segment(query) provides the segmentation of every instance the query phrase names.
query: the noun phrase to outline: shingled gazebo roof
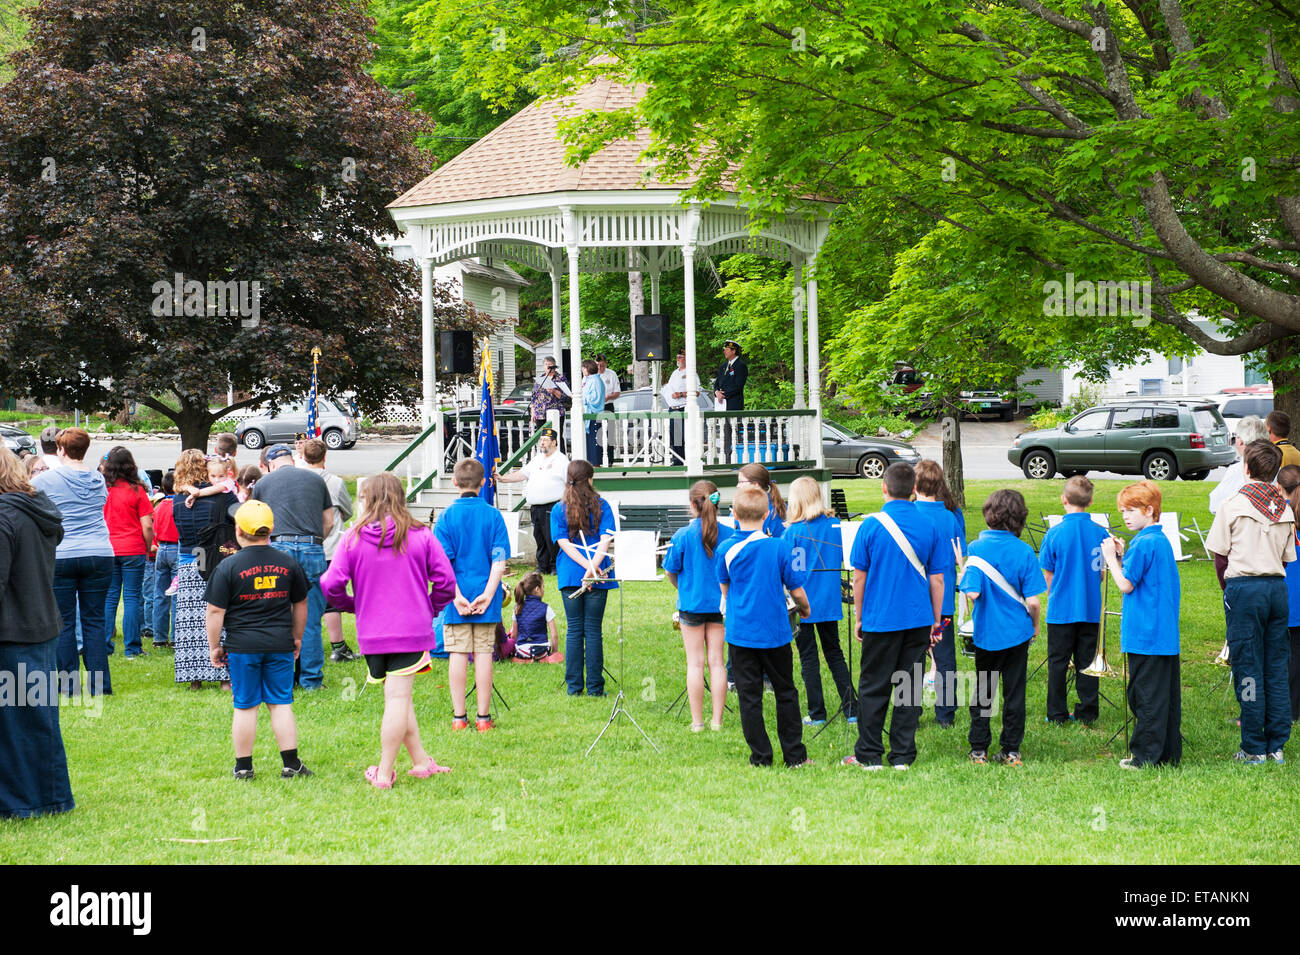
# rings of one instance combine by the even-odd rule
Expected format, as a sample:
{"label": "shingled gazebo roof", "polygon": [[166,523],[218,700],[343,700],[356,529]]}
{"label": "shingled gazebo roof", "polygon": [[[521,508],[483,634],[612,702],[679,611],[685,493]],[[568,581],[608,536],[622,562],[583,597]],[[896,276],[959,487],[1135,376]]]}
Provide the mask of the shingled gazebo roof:
{"label": "shingled gazebo roof", "polygon": [[579,166],[566,164],[565,145],[558,137],[559,122],[593,111],[602,112],[633,106],[644,94],[644,86],[632,87],[603,77],[584,86],[571,97],[560,100],[534,101],[388,205],[390,209],[506,197],[561,192],[640,189],[682,190],[695,182],[694,178],[669,183],[656,178],[653,166],[638,158],[650,142],[649,132],[641,128],[634,138],[612,142]]}

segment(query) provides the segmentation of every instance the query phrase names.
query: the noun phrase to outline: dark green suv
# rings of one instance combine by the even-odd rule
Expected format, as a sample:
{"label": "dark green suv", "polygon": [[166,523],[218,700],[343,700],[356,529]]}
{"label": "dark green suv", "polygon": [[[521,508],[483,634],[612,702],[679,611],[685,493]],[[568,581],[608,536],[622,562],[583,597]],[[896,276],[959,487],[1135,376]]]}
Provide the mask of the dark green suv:
{"label": "dark green suv", "polygon": [[1230,433],[1214,402],[1148,399],[1090,408],[1060,427],[1018,434],[1007,454],[1010,462],[1020,467],[1029,479],[1049,479],[1059,471],[1067,477],[1093,470],[1142,475],[1150,480],[1171,480],[1181,475],[1186,480],[1203,480],[1211,469],[1233,463],[1236,456]]}

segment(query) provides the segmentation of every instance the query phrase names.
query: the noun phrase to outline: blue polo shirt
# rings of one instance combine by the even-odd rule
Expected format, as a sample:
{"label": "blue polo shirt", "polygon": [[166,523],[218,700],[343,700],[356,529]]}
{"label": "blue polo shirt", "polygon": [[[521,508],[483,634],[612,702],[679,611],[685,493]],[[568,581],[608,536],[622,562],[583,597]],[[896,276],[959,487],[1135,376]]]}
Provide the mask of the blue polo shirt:
{"label": "blue polo shirt", "polygon": [[[963,593],[978,594],[973,613],[975,644],[982,650],[996,651],[1020,645],[1035,636],[1033,622],[1027,610],[1000,587],[990,581],[982,571],[968,563],[962,574],[960,588]],[[1042,594],[1048,587],[1032,547],[1007,530],[984,530],[970,547],[970,557],[978,556],[996,568],[1013,588],[1025,599]]]}
{"label": "blue polo shirt", "polygon": [[[1288,627],[1300,627],[1300,560],[1285,564],[1286,577],[1289,599],[1289,612]],[[1300,535],[1296,535],[1296,542],[1297,552],[1300,556]]]}
{"label": "blue polo shirt", "polygon": [[[496,508],[475,494],[459,498],[441,513],[435,525],[435,533],[451,564],[461,595],[471,602],[481,594],[491,575],[492,564],[509,560],[511,549],[504,520]],[[502,621],[502,590],[498,587],[491,604],[483,614],[467,616],[460,614],[453,604],[448,604],[444,612],[444,622],[449,624],[466,623],[496,623]]]}
{"label": "blue polo shirt", "polygon": [[734,529],[722,524],[718,525],[713,558],[706,554],[702,538],[702,523],[697,517],[688,525],[675,532],[663,560],[663,570],[677,575],[677,598],[675,606],[677,610],[692,613],[719,613],[721,608],[721,593],[713,560],[726,541],[732,534]]}
{"label": "blue polo shirt", "polygon": [[1181,583],[1171,545],[1158,524],[1152,524],[1135,534],[1125,552],[1122,566],[1124,575],[1134,586],[1134,591],[1123,596],[1121,627],[1121,652],[1151,655],[1179,655],[1179,623]]}
{"label": "blue polo shirt", "polygon": [[[947,541],[956,541],[963,558],[967,553],[964,517],[960,510],[954,511],[949,510],[946,505],[938,501],[916,501],[915,505],[920,513],[932,522],[940,535]],[[956,570],[956,557],[944,574],[944,592],[942,610],[943,616],[952,616],[955,612]]]}
{"label": "blue polo shirt", "polygon": [[807,578],[804,588],[809,600],[811,614],[802,621],[811,623],[842,620],[843,614],[841,575],[843,560],[843,546],[839,519],[832,516],[822,515],[809,521],[797,522],[789,526],[783,538],[791,544],[797,569],[807,570]]}
{"label": "blue polo shirt", "polygon": [[774,505],[770,504],[768,514],[764,521],[763,528],[764,533],[771,537],[783,537],[787,527],[777,513]]}
{"label": "blue polo shirt", "polygon": [[883,511],[895,521],[925,567],[927,576],[923,578],[914,568],[884,526],[874,519],[864,520],[856,535],[850,555],[850,566],[866,573],[860,630],[867,633],[892,631],[932,626],[934,622],[928,575],[944,573],[955,563],[951,547],[912,501],[892,500],[884,504]]}
{"label": "blue polo shirt", "polygon": [[[551,539],[557,543],[556,571],[559,588],[580,587],[585,569],[566,554],[558,545],[558,541],[570,539],[565,503],[562,499],[553,506],[551,513]],[[607,535],[612,536],[615,531],[615,521],[610,504],[600,497],[600,514],[595,538],[586,535],[586,553],[593,558],[598,548],[600,538]],[[613,580],[612,561],[607,552],[600,569],[609,569],[608,583],[599,585],[600,589],[614,589],[619,585]],[[583,539],[575,529],[571,543],[581,551],[583,547]]]}
{"label": "blue polo shirt", "polygon": [[786,539],[765,536],[761,530],[748,532],[737,530],[715,554],[715,568],[719,582],[729,584],[725,617],[725,634],[727,642],[742,647],[769,649],[787,645],[793,640],[783,588],[793,590],[804,586],[807,573],[795,569],[793,549]]}
{"label": "blue polo shirt", "polygon": [[1109,534],[1085,512],[1066,513],[1060,522],[1048,530],[1040,547],[1039,562],[1042,569],[1053,573],[1046,614],[1046,622],[1050,624],[1099,623],[1101,616],[1101,574],[1106,566],[1099,547]]}

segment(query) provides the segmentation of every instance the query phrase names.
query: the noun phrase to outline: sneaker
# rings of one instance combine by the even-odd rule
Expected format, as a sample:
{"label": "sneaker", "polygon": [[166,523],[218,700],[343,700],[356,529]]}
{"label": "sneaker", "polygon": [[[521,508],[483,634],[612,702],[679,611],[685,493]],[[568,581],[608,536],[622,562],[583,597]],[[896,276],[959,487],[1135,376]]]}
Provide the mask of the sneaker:
{"label": "sneaker", "polygon": [[169,586],[164,592],[166,596],[174,596],[178,593],[179,587],[179,576],[174,576]]}
{"label": "sneaker", "polygon": [[736,685],[734,681],[728,681],[727,688],[728,692],[736,692]]}
{"label": "sneaker", "polygon": [[154,638],[154,632],[149,628],[141,628],[140,635],[141,639],[149,639],[151,642]]}
{"label": "sneaker", "polygon": [[1054,720],[1049,717],[1044,717],[1043,723],[1056,726],[1063,726],[1067,725],[1068,721],[1073,719],[1073,717],[1069,717],[1065,720]]}
{"label": "sneaker", "polygon": [[1281,764],[1285,763],[1284,752],[1280,749],[1268,754],[1268,757],[1277,763]]}
{"label": "sneaker", "polygon": [[805,761],[786,767],[792,769],[800,769],[806,767],[814,766],[814,761],[810,758],[806,758]]}
{"label": "sneaker", "polygon": [[841,759],[841,765],[849,767],[853,767],[861,769],[865,771],[878,771],[883,769],[883,765],[879,763],[873,764],[864,764],[857,760],[855,755],[851,754]]}
{"label": "sneaker", "polygon": [[710,730],[714,732],[718,732],[722,730],[723,726],[722,723],[716,723],[710,722]]}
{"label": "sneaker", "polygon": [[905,771],[909,769],[909,764],[893,764],[892,769],[899,771]]}
{"label": "sneaker", "polygon": [[851,716],[847,718],[847,725],[854,726],[858,725],[858,716]]}
{"label": "sneaker", "polygon": [[810,716],[805,716],[802,721],[805,726],[812,727],[818,727],[826,725],[827,720],[823,719],[815,719]]}
{"label": "sneaker", "polygon": [[1135,765],[1133,757],[1129,757],[1119,760],[1119,768],[1127,770],[1138,770],[1142,767]]}
{"label": "sneaker", "polygon": [[490,718],[484,719],[479,717],[476,721],[476,728],[479,733],[485,733],[495,729],[495,722]]}
{"label": "sneaker", "polygon": [[692,723],[689,730],[693,733],[701,733],[704,729],[704,723]]}
{"label": "sneaker", "polygon": [[987,764],[988,760],[986,752],[982,750],[971,750],[969,754],[969,759],[972,763],[982,765]]}
{"label": "sneaker", "polygon": [[245,781],[254,779],[255,773],[253,769],[243,769],[235,768],[233,771],[233,778],[237,780],[245,780]]}
{"label": "sneaker", "polygon": [[453,731],[464,730],[468,728],[468,719],[461,717],[453,717],[452,726]]}
{"label": "sneaker", "polygon": [[1263,754],[1246,754],[1243,750],[1239,750],[1233,757],[1234,760],[1245,763],[1247,765],[1261,765],[1267,762],[1267,756]]}
{"label": "sneaker", "polygon": [[345,642],[341,647],[332,651],[330,655],[330,662],[336,663],[347,662],[351,662],[360,659],[360,655],[352,651]]}
{"label": "sneaker", "polygon": [[310,777],[314,775],[300,760],[297,768],[282,767],[281,778]]}
{"label": "sneaker", "polygon": [[1013,752],[1001,751],[992,758],[992,761],[998,764],[1008,766],[1018,767],[1024,765],[1019,752],[1011,751]]}
{"label": "sneaker", "polygon": [[775,693],[772,685],[770,679],[764,678],[763,688],[765,693]]}

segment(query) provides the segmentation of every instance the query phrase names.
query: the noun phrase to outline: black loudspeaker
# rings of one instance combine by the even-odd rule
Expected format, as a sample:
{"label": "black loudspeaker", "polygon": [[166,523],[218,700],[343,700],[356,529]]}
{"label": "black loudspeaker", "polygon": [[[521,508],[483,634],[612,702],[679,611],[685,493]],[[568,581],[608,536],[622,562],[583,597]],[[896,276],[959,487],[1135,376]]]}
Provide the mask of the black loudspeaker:
{"label": "black loudspeaker", "polygon": [[572,386],[574,382],[572,370],[572,351],[568,348],[561,348],[561,365],[560,369],[566,381]]}
{"label": "black loudspeaker", "polygon": [[438,370],[440,375],[450,375],[467,374],[474,372],[474,351],[473,332],[466,330],[445,330],[440,332],[440,352]]}
{"label": "black loudspeaker", "polygon": [[640,314],[634,318],[635,334],[635,361],[662,361],[671,359],[667,316],[661,314]]}

